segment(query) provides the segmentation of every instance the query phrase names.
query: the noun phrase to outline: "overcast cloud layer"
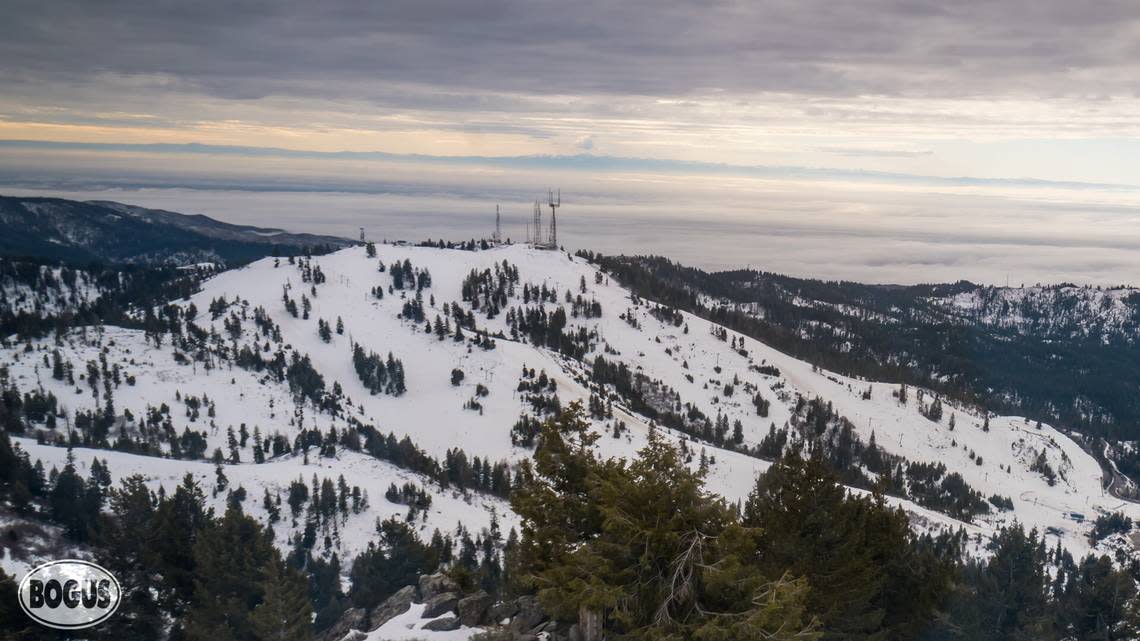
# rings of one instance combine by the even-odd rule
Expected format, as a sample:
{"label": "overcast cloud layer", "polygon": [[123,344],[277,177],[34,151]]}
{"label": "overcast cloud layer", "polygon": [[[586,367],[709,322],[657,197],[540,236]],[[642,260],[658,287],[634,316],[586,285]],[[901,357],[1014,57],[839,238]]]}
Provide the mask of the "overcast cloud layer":
{"label": "overcast cloud layer", "polygon": [[[351,2],[108,0],[6,0],[0,19],[0,187],[177,189],[181,203],[217,207],[204,213],[242,217],[241,211],[188,190],[328,192],[383,195],[390,224],[406,213],[462,220],[473,200],[516,200],[556,182],[596,220],[662,216],[692,232],[740,224],[700,249],[652,244],[697,259],[716,243],[737,245],[720,255],[749,262],[748,235],[762,228],[785,238],[763,254],[798,273],[849,271],[876,280],[903,280],[983,267],[988,281],[1006,270],[996,246],[1017,247],[1008,262],[1053,279],[1110,281],[1133,271],[1140,173],[1140,3],[1033,0],[939,2],[786,0],[780,2],[545,0]],[[902,242],[880,257],[867,237]],[[146,147],[153,144],[237,146],[237,150]],[[850,252],[837,269],[833,249],[841,235]],[[82,143],[44,148],[26,142]]]}
{"label": "overcast cloud layer", "polygon": [[[377,2],[238,1],[70,0],[8,0],[0,33],[0,56],[8,74],[81,78],[101,72],[164,75],[222,97],[259,98],[270,94],[377,98],[400,102],[381,85],[401,83],[480,92],[644,94],[677,97],[716,89],[730,93],[785,92],[833,96],[875,94],[938,97],[1031,95],[1080,96],[1133,93],[1140,50],[1137,27],[1140,6],[1130,1],[1081,3],[1064,0],[968,1],[677,1],[421,0]],[[459,99],[453,107],[477,106]]]}

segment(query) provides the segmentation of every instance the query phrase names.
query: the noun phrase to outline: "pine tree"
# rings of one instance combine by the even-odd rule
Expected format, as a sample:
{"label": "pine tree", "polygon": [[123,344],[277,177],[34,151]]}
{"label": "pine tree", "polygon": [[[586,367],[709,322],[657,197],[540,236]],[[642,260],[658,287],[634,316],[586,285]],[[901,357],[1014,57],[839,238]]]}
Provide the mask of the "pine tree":
{"label": "pine tree", "polygon": [[734,511],[722,500],[713,498],[704,490],[702,474],[689,470],[678,451],[651,432],[649,443],[631,463],[595,459],[591,447],[595,440],[578,402],[543,425],[532,474],[525,470],[523,483],[512,495],[512,506],[522,518],[522,540],[511,546],[506,572],[515,580],[536,590],[543,607],[562,620],[576,618],[584,629],[605,628],[609,636],[631,639],[817,639],[803,608],[808,585],[802,580],[768,580],[753,563],[758,530],[742,527]]}
{"label": "pine tree", "polygon": [[295,570],[284,563],[275,553],[265,567],[260,587],[264,595],[262,602],[255,607],[250,617],[253,631],[258,641],[308,641],[313,636],[310,622],[312,615],[311,604],[308,597],[308,587],[304,578]]}
{"label": "pine tree", "polygon": [[825,639],[875,639],[880,632],[903,636],[924,626],[949,581],[949,569],[915,544],[906,514],[885,504],[881,497],[851,497],[827,463],[819,455],[805,460],[794,448],[760,477],[744,508],[743,524],[764,529],[757,554],[761,565],[770,575],[785,572],[805,577],[811,586],[826,586],[808,593],[807,611],[820,618]]}
{"label": "pine tree", "polygon": [[1095,557],[1090,555],[1081,562],[1077,576],[1070,582],[1063,622],[1065,631],[1074,638],[1111,641],[1140,638],[1140,599],[1137,595],[1136,584],[1126,570],[1114,568],[1111,560],[1108,556]]}
{"label": "pine tree", "polygon": [[595,468],[598,463],[591,448],[599,436],[590,431],[590,424],[585,419],[579,402],[573,402],[566,410],[542,424],[540,441],[534,456],[535,477],[512,493],[511,506],[523,519],[519,558],[532,574],[538,575],[550,564],[560,561],[575,543],[597,532],[602,517],[597,505],[590,499],[588,471]]}
{"label": "pine tree", "polygon": [[202,531],[193,546],[194,570],[194,585],[193,600],[185,618],[185,634],[188,641],[206,641],[241,640],[255,638],[251,610],[264,599],[265,587],[262,581],[262,570],[276,555],[271,539],[256,521],[231,507],[218,522]]}
{"label": "pine tree", "polygon": [[434,572],[440,563],[439,551],[423,543],[409,526],[393,518],[377,524],[377,532],[380,536],[380,547],[371,543],[353,562],[350,574],[352,581],[350,596],[355,606],[369,608],[375,606],[403,586],[415,584],[419,575]]}
{"label": "pine tree", "polygon": [[162,557],[154,553],[158,510],[158,506],[171,501],[162,496],[157,497],[148,490],[144,476],[135,475],[123,479],[119,487],[107,492],[111,515],[103,520],[102,549],[98,561],[118,578],[123,590],[123,597],[117,615],[98,627],[98,631],[107,638],[126,639],[161,638],[166,625],[165,615],[180,606],[172,583],[166,581],[167,570]]}
{"label": "pine tree", "polygon": [[253,436],[254,441],[253,446],[253,458],[255,463],[263,463],[265,460],[265,450],[258,426],[255,425]]}
{"label": "pine tree", "polygon": [[228,462],[232,464],[236,464],[240,463],[240,453],[237,439],[232,426],[227,428],[227,445],[229,454],[228,458]]}
{"label": "pine tree", "polygon": [[101,498],[98,487],[89,487],[76,471],[72,452],[69,448],[65,467],[56,478],[49,497],[49,506],[52,519],[63,525],[65,534],[74,541],[85,542],[94,535],[101,503]]}
{"label": "pine tree", "polygon": [[0,622],[4,622],[0,630],[0,639],[7,641],[31,641],[44,637],[47,631],[24,614],[19,605],[18,586],[15,580],[0,567]]}
{"label": "pine tree", "polygon": [[983,627],[996,639],[1003,640],[1048,638],[1051,614],[1047,609],[1046,590],[1048,576],[1045,571],[1045,548],[1036,531],[1027,532],[1019,523],[996,534],[991,545],[992,555],[985,566],[978,587],[978,599]]}

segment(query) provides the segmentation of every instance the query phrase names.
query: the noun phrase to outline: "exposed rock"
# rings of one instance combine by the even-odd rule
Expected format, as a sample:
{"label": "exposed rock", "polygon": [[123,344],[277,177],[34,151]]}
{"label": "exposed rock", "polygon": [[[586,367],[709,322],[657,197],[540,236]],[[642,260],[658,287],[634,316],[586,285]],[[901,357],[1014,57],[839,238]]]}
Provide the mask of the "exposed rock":
{"label": "exposed rock", "polygon": [[326,630],[315,637],[315,641],[340,641],[346,637],[351,630],[358,630],[364,627],[367,614],[366,610],[359,608],[354,608],[346,611]]}
{"label": "exposed rock", "polygon": [[530,632],[515,632],[503,627],[497,626],[489,628],[483,628],[484,633],[488,635],[488,639],[495,641],[551,641],[550,635],[541,636]]}
{"label": "exposed rock", "polygon": [[445,592],[447,593],[438,594],[426,600],[422,618],[434,618],[446,613],[451,612],[455,610],[459,601],[459,595],[454,592]]}
{"label": "exposed rock", "polygon": [[444,593],[459,591],[459,586],[447,574],[438,573],[436,574],[419,576],[419,601],[426,601],[437,595]]}
{"label": "exposed rock", "polygon": [[449,631],[456,630],[462,625],[459,619],[455,617],[442,617],[429,622],[422,627],[423,630],[440,631]]}
{"label": "exposed rock", "polygon": [[519,610],[512,619],[509,627],[516,632],[526,632],[531,630],[547,619],[545,614],[539,605],[537,598],[532,596],[523,596],[516,600]]}
{"label": "exposed rock", "polygon": [[369,616],[369,622],[370,630],[375,630],[393,618],[407,611],[410,607],[414,599],[416,590],[415,586],[406,586],[398,591],[378,606],[372,610]]}
{"label": "exposed rock", "polygon": [[488,593],[481,591],[472,595],[459,600],[457,604],[457,609],[460,621],[465,625],[470,626],[476,626],[484,623],[487,614],[494,600]]}
{"label": "exposed rock", "polygon": [[504,620],[514,617],[519,611],[519,606],[517,600],[509,600],[492,606],[489,611],[487,618],[491,623],[498,624]]}
{"label": "exposed rock", "polygon": [[559,631],[560,626],[558,622],[554,620],[548,620],[532,628],[532,632],[540,634],[542,633],[555,634]]}
{"label": "exposed rock", "polygon": [[348,632],[345,636],[337,641],[362,641],[367,638],[368,635],[362,631],[354,629]]}

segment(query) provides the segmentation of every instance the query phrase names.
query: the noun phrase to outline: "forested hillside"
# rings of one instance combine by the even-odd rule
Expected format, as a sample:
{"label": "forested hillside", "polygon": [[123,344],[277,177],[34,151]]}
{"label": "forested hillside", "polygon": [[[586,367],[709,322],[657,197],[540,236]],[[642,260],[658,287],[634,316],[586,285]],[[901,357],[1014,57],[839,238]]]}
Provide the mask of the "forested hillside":
{"label": "forested hillside", "polygon": [[760,340],[730,312],[720,323],[707,292],[676,303],[662,281],[599,257],[479,241],[412,246],[368,244],[331,253],[267,258],[239,268],[68,267],[25,261],[2,263],[6,327],[0,371],[5,549],[0,564],[11,575],[60,554],[93,558],[131,579],[132,591],[116,624],[94,632],[114,639],[212,639],[231,629],[236,639],[264,640],[271,620],[295,639],[338,640],[356,629],[369,638],[466,639],[481,633],[511,639],[544,632],[555,638],[829,639],[1076,638],[1133,634],[1139,569],[1131,536],[1140,508],[1106,490],[1101,463],[1049,422],[1003,413],[982,400],[900,378],[853,375],[789,352],[778,325]]}
{"label": "forested hillside", "polygon": [[20,198],[0,196],[0,256],[49,260],[83,267],[92,262],[107,264],[186,265],[206,262],[237,266],[266,256],[322,252],[351,245],[352,241],[335,237],[288,233],[282,230],[228,224],[200,215],[188,215],[103,201],[83,202],[52,198]]}
{"label": "forested hillside", "polygon": [[943,285],[892,286],[800,279],[754,271],[705,272],[658,258],[599,257],[600,262],[638,293],[700,315],[801,358],[850,375],[905,381],[1003,412],[1024,414],[1088,437],[1089,451],[1111,450],[1118,464],[1140,479],[1140,468],[1134,454],[1117,443],[1140,439],[1140,396],[1134,392],[1140,376],[1140,290],[1128,287],[1108,289],[1067,285],[1004,288],[984,287],[965,282]]}

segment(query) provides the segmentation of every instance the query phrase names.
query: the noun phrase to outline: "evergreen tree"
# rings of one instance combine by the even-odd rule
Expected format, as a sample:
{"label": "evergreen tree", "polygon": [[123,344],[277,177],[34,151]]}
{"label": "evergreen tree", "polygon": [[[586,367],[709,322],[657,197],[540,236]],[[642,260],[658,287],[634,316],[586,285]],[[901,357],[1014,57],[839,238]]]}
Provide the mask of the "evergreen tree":
{"label": "evergreen tree", "polygon": [[164,618],[171,610],[165,609],[175,605],[172,587],[161,580],[160,575],[165,573],[161,559],[153,553],[155,519],[158,500],[147,488],[144,476],[136,475],[121,480],[120,487],[109,491],[108,498],[111,514],[104,522],[100,563],[117,577],[124,592],[117,615],[98,627],[98,632],[106,638],[125,639],[160,638],[166,625]]}
{"label": "evergreen tree", "polygon": [[276,555],[270,537],[254,520],[231,507],[217,523],[204,529],[193,546],[194,570],[194,596],[185,620],[185,634],[188,641],[241,641],[257,639],[251,612],[265,597],[265,588],[261,571]]}
{"label": "evergreen tree", "polygon": [[1140,603],[1135,582],[1126,570],[1114,568],[1112,562],[1107,556],[1095,557],[1090,555],[1082,561],[1075,583],[1071,588],[1072,594],[1065,610],[1065,631],[1074,638],[1113,641],[1140,638]]}
{"label": "evergreen tree", "polygon": [[905,512],[888,507],[881,497],[852,497],[822,457],[802,458],[794,448],[760,477],[745,506],[743,524],[763,529],[757,553],[761,567],[773,575],[783,572],[805,577],[813,589],[807,597],[807,612],[820,618],[825,639],[877,639],[884,635],[902,638],[924,626],[949,581],[949,568],[917,545]]}
{"label": "evergreen tree", "polygon": [[439,553],[418,539],[414,531],[405,524],[393,518],[377,524],[377,530],[380,537],[379,545],[370,542],[368,548],[354,560],[350,574],[352,581],[350,596],[356,607],[372,608],[404,586],[415,584],[419,575],[434,572],[440,563]]}
{"label": "evergreen tree", "polygon": [[578,402],[544,424],[535,457],[535,472],[512,496],[512,506],[523,519],[523,538],[507,566],[520,574],[523,585],[535,590],[545,608],[561,619],[577,618],[583,627],[601,628],[627,639],[814,639],[818,637],[803,608],[808,586],[803,580],[768,580],[753,563],[758,530],[743,527],[728,504],[705,493],[702,474],[690,471],[677,451],[652,433],[648,444],[633,462],[597,460],[590,447],[596,439]]}
{"label": "evergreen tree", "polygon": [[86,542],[95,536],[99,512],[102,506],[101,494],[97,485],[85,483],[76,471],[73,454],[69,448],[65,466],[56,479],[49,498],[50,513],[53,520],[63,525],[65,534],[75,541]]}
{"label": "evergreen tree", "polygon": [[260,587],[264,596],[262,602],[255,607],[250,617],[254,635],[260,641],[309,641],[312,636],[311,623],[312,611],[307,592],[307,586],[303,577],[274,554],[265,567]]}
{"label": "evergreen tree", "polygon": [[991,543],[992,555],[987,562],[977,587],[983,630],[989,634],[989,638],[999,641],[1030,639],[1047,639],[1053,636],[1046,596],[1047,575],[1045,571],[1046,559],[1045,548],[1036,531],[1026,532],[1023,526],[1017,524],[1002,530]]}
{"label": "evergreen tree", "polygon": [[45,638],[47,630],[26,616],[19,606],[18,586],[15,580],[9,576],[0,567],[0,641],[34,641]]}

